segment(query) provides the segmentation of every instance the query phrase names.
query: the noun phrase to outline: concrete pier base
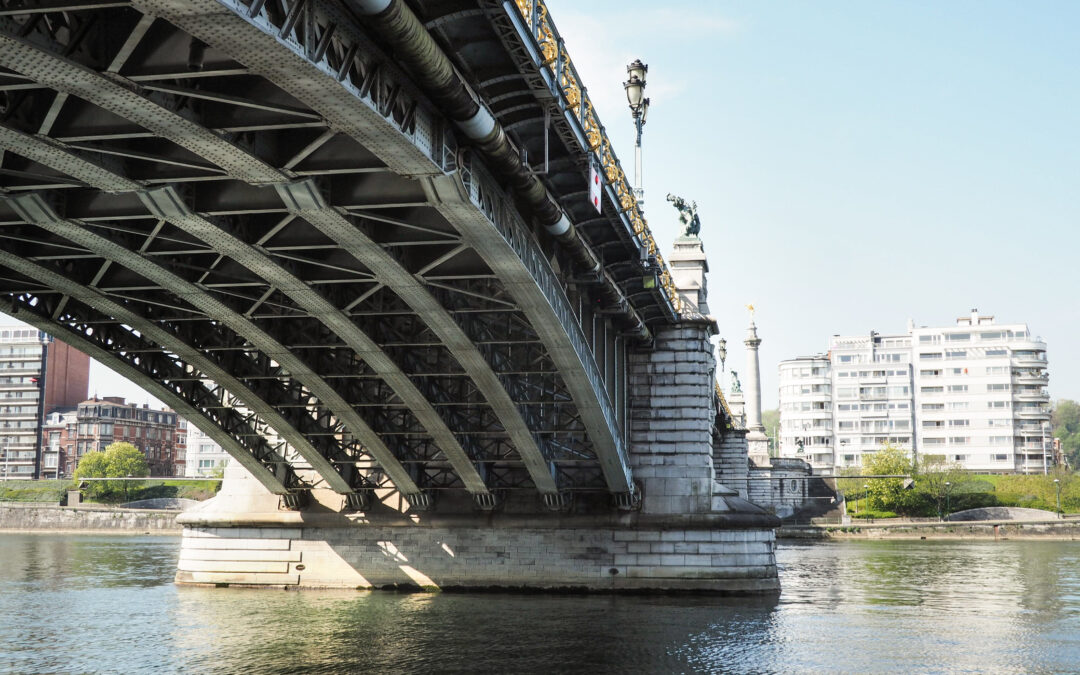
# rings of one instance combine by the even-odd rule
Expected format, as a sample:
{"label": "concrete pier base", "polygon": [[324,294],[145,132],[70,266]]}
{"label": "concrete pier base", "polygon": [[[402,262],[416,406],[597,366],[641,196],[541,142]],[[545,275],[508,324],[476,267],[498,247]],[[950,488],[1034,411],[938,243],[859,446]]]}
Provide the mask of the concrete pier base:
{"label": "concrete pier base", "polygon": [[603,514],[478,512],[453,514],[396,512],[382,505],[373,513],[344,513],[334,507],[335,494],[320,495],[325,500],[300,511],[279,510],[277,498],[264,491],[256,482],[232,469],[220,496],[178,517],[185,530],[176,581],[182,584],[237,585],[318,588],[385,588],[545,590],[608,592],[684,592],[730,594],[778,593],[774,532],[778,520],[734,495],[715,495],[711,512],[683,515],[609,511]]}

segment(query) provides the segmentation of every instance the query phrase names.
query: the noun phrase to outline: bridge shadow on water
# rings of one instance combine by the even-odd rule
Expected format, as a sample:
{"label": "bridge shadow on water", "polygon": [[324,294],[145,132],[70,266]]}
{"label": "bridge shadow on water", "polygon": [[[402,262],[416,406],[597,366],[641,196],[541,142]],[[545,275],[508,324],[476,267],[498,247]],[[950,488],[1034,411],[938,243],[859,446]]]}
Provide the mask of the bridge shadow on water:
{"label": "bridge shadow on water", "polygon": [[[718,669],[723,662],[738,655],[748,635],[767,635],[777,601],[756,599],[578,595],[469,594],[305,591],[298,593],[268,593],[255,590],[182,588],[179,595],[178,625],[202,625],[210,631],[190,634],[190,644],[180,644],[196,653],[205,647],[207,633],[215,637],[214,651],[193,665],[201,672],[236,672],[253,669],[259,672],[444,672],[448,671],[513,672],[656,672]],[[237,625],[259,626],[257,631],[236,631]]]}

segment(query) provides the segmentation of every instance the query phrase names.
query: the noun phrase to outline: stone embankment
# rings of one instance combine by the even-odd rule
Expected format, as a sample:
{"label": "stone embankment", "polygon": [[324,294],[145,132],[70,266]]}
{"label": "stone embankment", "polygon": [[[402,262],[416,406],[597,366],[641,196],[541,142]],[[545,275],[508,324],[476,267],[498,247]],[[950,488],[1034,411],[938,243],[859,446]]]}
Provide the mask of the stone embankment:
{"label": "stone embankment", "polygon": [[158,534],[181,535],[181,528],[176,522],[177,510],[154,510],[144,509],[132,510],[99,506],[82,505],[74,507],[64,507],[48,504],[8,502],[0,504],[0,531],[37,532],[67,532],[97,534]]}
{"label": "stone embankment", "polygon": [[900,539],[983,540],[1012,539],[1065,541],[1080,540],[1080,520],[1067,519],[1063,520],[1035,521],[920,522],[902,521],[898,522],[880,521],[872,523],[852,523],[848,525],[814,525],[782,526],[777,532],[777,539]]}

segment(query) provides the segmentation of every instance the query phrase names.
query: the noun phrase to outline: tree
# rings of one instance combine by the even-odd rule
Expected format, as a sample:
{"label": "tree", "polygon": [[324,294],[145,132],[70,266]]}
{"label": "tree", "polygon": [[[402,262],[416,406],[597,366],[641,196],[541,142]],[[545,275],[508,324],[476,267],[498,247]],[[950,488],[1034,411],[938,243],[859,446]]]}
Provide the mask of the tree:
{"label": "tree", "polygon": [[1069,460],[1071,466],[1075,467],[1080,466],[1080,403],[1067,399],[1060,399],[1055,403],[1051,418],[1054,437],[1061,439],[1062,452]]}
{"label": "tree", "polygon": [[923,455],[915,478],[917,491],[927,495],[933,500],[939,519],[949,501],[950,495],[954,495],[967,490],[967,484],[972,482],[972,478],[964,472],[961,465],[947,462],[944,455]]}
{"label": "tree", "polygon": [[771,410],[766,410],[762,411],[761,416],[762,423],[765,428],[765,431],[769,439],[769,448],[775,451],[779,450],[778,430],[780,417],[780,412],[778,408]]}
{"label": "tree", "polygon": [[[909,512],[910,492],[905,487],[906,478],[875,478],[866,480],[869,506],[873,510],[890,511],[903,514]],[[911,475],[913,471],[913,463],[904,449],[891,444],[884,444],[880,451],[863,457],[863,467],[865,474],[882,475]]]}
{"label": "tree", "polygon": [[[93,451],[86,454],[81,458],[74,475],[76,479],[87,478],[99,478],[144,477],[149,475],[149,469],[144,454],[128,442],[115,442],[106,447],[105,452]],[[118,481],[92,481],[87,489],[88,497],[107,498],[123,490],[123,484]]]}

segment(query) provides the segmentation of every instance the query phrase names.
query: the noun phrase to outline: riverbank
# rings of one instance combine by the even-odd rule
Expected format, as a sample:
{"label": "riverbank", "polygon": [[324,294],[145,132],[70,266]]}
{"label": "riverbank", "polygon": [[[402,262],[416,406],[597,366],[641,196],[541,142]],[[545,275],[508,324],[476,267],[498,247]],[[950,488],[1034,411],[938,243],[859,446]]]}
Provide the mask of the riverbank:
{"label": "riverbank", "polygon": [[0,532],[14,532],[31,533],[35,532],[101,534],[158,534],[181,536],[182,528],[176,522],[177,510],[127,509],[95,505],[83,505],[68,507],[49,504],[8,502],[0,504]]}
{"label": "riverbank", "polygon": [[991,540],[1012,539],[1058,541],[1080,541],[1080,522],[1073,520],[1051,520],[1045,521],[912,522],[897,522],[853,523],[849,525],[813,525],[783,526],[777,530],[777,539],[796,539],[813,540],[836,539],[895,539],[920,540],[924,539],[957,540]]}

